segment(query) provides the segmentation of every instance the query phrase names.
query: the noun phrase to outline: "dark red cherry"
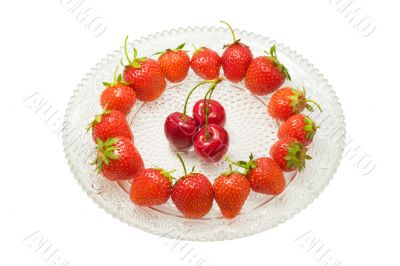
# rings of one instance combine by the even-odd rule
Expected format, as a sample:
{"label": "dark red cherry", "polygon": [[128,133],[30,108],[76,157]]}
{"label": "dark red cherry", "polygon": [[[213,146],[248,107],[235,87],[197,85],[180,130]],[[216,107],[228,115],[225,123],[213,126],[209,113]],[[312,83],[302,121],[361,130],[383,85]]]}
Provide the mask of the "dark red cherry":
{"label": "dark red cherry", "polygon": [[224,128],[219,125],[215,124],[208,124],[208,136],[206,126],[203,126],[195,136],[193,141],[195,152],[207,162],[216,162],[223,158],[228,150],[229,144],[229,137],[228,133]]}
{"label": "dark red cherry", "polygon": [[166,137],[170,143],[175,149],[179,151],[183,151],[188,149],[192,146],[193,142],[194,135],[197,133],[198,129],[197,125],[194,119],[182,113],[178,112],[174,112],[166,118],[164,126],[164,130]]}
{"label": "dark red cherry", "polygon": [[[223,106],[217,101],[210,99],[212,100],[207,100],[207,107],[209,108],[208,113],[208,120],[209,124],[217,124],[223,127],[225,125],[226,119],[226,114]],[[199,126],[201,126],[205,124],[204,102],[205,100],[203,99],[196,102],[193,108],[193,117],[196,122]]]}

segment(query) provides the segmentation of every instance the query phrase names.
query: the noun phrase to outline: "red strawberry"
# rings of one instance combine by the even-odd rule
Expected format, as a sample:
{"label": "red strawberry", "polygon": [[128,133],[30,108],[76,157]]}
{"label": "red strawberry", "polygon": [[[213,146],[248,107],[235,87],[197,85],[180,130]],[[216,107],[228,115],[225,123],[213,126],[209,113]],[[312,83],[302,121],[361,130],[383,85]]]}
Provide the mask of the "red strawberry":
{"label": "red strawberry", "polygon": [[241,174],[241,173],[230,170],[229,172],[221,175],[215,179],[213,186],[215,195],[215,199],[217,203],[221,210],[222,214],[225,218],[231,219],[237,216],[242,208],[250,192],[250,185],[245,175]]}
{"label": "red strawberry", "polygon": [[185,44],[185,42],[174,49],[168,49],[163,52],[157,53],[155,54],[161,54],[158,59],[158,63],[163,71],[167,80],[174,83],[179,82],[185,79],[188,73],[190,65],[190,59],[186,51],[182,50]]}
{"label": "red strawberry", "polygon": [[179,211],[183,213],[185,217],[190,218],[200,218],[207,214],[211,208],[214,196],[212,186],[210,182],[207,177],[202,174],[198,173],[191,173],[180,178],[174,186],[171,197],[174,203],[179,210]]}
{"label": "red strawberry", "polygon": [[171,193],[172,181],[173,177],[171,176],[171,172],[167,172],[162,169],[157,169],[151,168],[149,169],[145,169],[135,176],[132,182],[130,193],[130,197],[133,202],[138,205],[143,206],[148,206],[159,205],[165,203],[169,198]]}
{"label": "red strawberry", "polygon": [[123,75],[124,79],[134,90],[138,99],[145,102],[153,101],[160,97],[160,96],[164,91],[166,87],[166,83],[165,76],[161,68],[157,62],[153,59],[144,57],[138,58],[136,49],[134,49],[134,58],[132,62],[129,57],[126,47],[128,35],[125,40],[124,50],[128,63],[125,67]]}
{"label": "red strawberry", "polygon": [[297,169],[301,172],[305,167],[305,161],[312,158],[306,154],[306,150],[302,144],[296,139],[291,137],[286,137],[277,141],[270,149],[270,154],[271,158],[275,161],[284,172],[289,172]]}
{"label": "red strawberry", "polygon": [[284,83],[285,79],[292,80],[285,66],[281,64],[278,60],[276,53],[276,49],[275,45],[270,48],[270,56],[260,56],[252,60],[250,65],[247,70],[245,78],[245,84],[249,91],[255,94],[260,95],[265,95],[271,93],[276,90]]}
{"label": "red strawberry", "polygon": [[232,34],[234,40],[232,44],[226,45],[224,46],[225,50],[221,57],[221,62],[224,73],[227,79],[233,82],[239,82],[243,79],[250,64],[253,58],[252,52],[248,46],[240,42],[240,39],[236,39],[235,33],[232,28],[227,22],[221,21],[223,23],[227,25]]}
{"label": "red strawberry", "polygon": [[102,93],[100,99],[100,104],[104,109],[108,108],[110,110],[116,110],[126,115],[130,112],[136,101],[136,94],[131,87],[129,87],[126,83],[122,81],[122,77],[120,74],[116,78],[117,67],[114,73],[114,79],[113,83],[103,82],[103,85],[107,87]]}
{"label": "red strawberry", "polygon": [[256,192],[267,194],[277,195],[281,193],[285,189],[286,183],[283,173],[279,166],[270,158],[266,157],[262,157],[257,159],[253,162],[255,167],[251,168],[247,174],[252,189]]}
{"label": "red strawberry", "polygon": [[236,165],[245,169],[245,173],[247,177],[251,187],[253,191],[260,193],[273,195],[277,195],[283,192],[284,188],[285,190],[286,182],[283,173],[281,169],[271,158],[265,157],[261,157],[257,159],[251,154],[248,162],[243,161],[231,162]]}
{"label": "red strawberry", "polygon": [[214,51],[206,47],[202,47],[195,50],[192,56],[191,61],[191,67],[196,74],[202,78],[208,80],[214,79],[218,78],[220,74],[221,60],[220,56]]}
{"label": "red strawberry", "polygon": [[302,114],[295,114],[285,121],[280,127],[278,131],[278,138],[293,137],[299,141],[305,146],[309,145],[312,141],[318,127],[315,125],[314,121],[307,116]]}
{"label": "red strawberry", "polygon": [[113,181],[118,180],[122,180],[131,179],[141,171],[144,167],[143,161],[139,153],[132,143],[132,141],[125,137],[113,137],[104,142],[98,138],[97,143],[97,148],[98,152],[96,161],[98,172],[100,173],[108,179]]}
{"label": "red strawberry", "polygon": [[105,109],[101,114],[95,116],[95,118],[89,125],[87,129],[88,131],[92,128],[92,135],[95,142],[99,139],[103,141],[103,142],[112,137],[118,136],[122,136],[127,138],[133,141],[133,135],[130,128],[128,123],[124,114],[118,111],[114,110],[109,110]]}
{"label": "red strawberry", "polygon": [[301,90],[288,87],[286,87],[276,91],[272,96],[269,102],[268,107],[268,111],[271,116],[277,119],[282,120],[287,120],[291,116],[295,114],[301,113],[305,108],[310,112],[314,111],[313,107],[308,102],[315,104],[320,111],[323,111],[320,107],[314,100],[306,99],[305,90]]}
{"label": "red strawberry", "polygon": [[206,176],[202,174],[192,172],[188,174],[181,158],[178,156],[182,163],[184,169],[185,175],[182,177],[174,184],[171,196],[172,200],[180,212],[187,218],[194,218],[192,219],[200,218],[207,214],[212,207],[214,197],[214,193],[212,185]]}

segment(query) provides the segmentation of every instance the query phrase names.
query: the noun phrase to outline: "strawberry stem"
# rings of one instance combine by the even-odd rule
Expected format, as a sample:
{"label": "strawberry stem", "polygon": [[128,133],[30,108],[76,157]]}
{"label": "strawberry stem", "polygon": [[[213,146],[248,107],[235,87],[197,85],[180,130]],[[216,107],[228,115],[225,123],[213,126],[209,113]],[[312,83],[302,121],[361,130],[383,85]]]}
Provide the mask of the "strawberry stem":
{"label": "strawberry stem", "polygon": [[230,166],[234,165],[242,168],[245,168],[245,166],[241,164],[238,164],[240,163],[234,161],[227,156],[225,156],[224,159],[230,163]]}
{"label": "strawberry stem", "polygon": [[[147,58],[148,57],[137,57],[138,52],[137,52],[136,48],[133,48],[133,61],[130,59],[128,53],[127,48],[127,44],[128,36],[126,36],[124,43],[124,53],[128,62],[128,65],[134,68],[141,68],[141,62],[145,62]],[[122,59],[121,60],[121,64],[123,64]]]}
{"label": "strawberry stem", "polygon": [[[312,99],[308,99],[304,101],[307,103],[308,102],[312,103],[318,108],[320,112],[324,112],[323,111],[319,104],[313,100]],[[311,107],[306,108],[308,109]]]}
{"label": "strawberry stem", "polygon": [[127,50],[127,41],[129,36],[127,35],[124,42],[124,53],[129,64],[130,65],[132,65],[132,62],[129,57]]}
{"label": "strawberry stem", "polygon": [[235,172],[239,173],[241,172],[235,171],[233,169],[232,164],[229,164],[229,170],[225,172],[224,171],[221,175],[227,176]]}
{"label": "strawberry stem", "polygon": [[114,84],[118,83],[117,82],[117,76],[118,66],[116,66],[116,68],[114,72],[113,78],[114,80]]}
{"label": "strawberry stem", "polygon": [[249,159],[249,161],[238,161],[236,162],[230,159],[230,158],[226,156],[223,158],[231,164],[236,166],[244,169],[245,170],[243,174],[246,176],[249,171],[257,166],[254,159],[254,155],[252,154],[250,154]]}
{"label": "strawberry stem", "polygon": [[237,41],[236,36],[233,29],[230,24],[226,22],[221,20],[220,22],[226,25],[230,31],[232,35],[234,41],[233,43],[239,42],[238,41],[238,39]]}
{"label": "strawberry stem", "polygon": [[111,82],[103,82],[103,85],[107,87],[115,86],[117,85],[119,81],[117,77],[118,66],[116,66],[116,69],[114,71],[113,78],[113,82],[109,83]]}
{"label": "strawberry stem", "polygon": [[186,176],[187,174],[187,170],[184,162],[182,158],[179,154],[176,154],[181,163],[182,166],[184,171],[184,175]]}
{"label": "strawberry stem", "polygon": [[314,108],[309,104],[306,103],[310,102],[308,103],[313,103],[319,110],[321,112],[323,111],[319,104],[315,101],[311,99],[307,99],[306,94],[306,90],[303,86],[303,89],[301,93],[301,90],[299,89],[296,90],[301,94],[302,93],[303,95],[303,103],[304,103],[307,105],[305,106],[308,111],[313,112],[314,110]]}

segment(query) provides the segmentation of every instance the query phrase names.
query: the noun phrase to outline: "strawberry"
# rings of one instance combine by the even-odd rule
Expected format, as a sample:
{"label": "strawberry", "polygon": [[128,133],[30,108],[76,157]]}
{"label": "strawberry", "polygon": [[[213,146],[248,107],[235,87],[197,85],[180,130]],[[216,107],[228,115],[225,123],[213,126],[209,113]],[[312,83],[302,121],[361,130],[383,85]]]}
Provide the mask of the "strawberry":
{"label": "strawberry", "polygon": [[191,67],[195,73],[203,79],[210,80],[218,78],[220,74],[221,60],[220,56],[214,51],[210,49],[205,47],[196,48],[192,56],[191,61]]}
{"label": "strawberry", "polygon": [[231,169],[229,172],[223,174],[216,178],[213,185],[215,195],[215,199],[217,203],[221,210],[222,214],[225,218],[231,219],[237,216],[242,208],[250,192],[250,185],[245,175],[244,175]]}
{"label": "strawberry", "polygon": [[188,73],[190,65],[190,59],[186,51],[182,50],[185,45],[185,42],[174,49],[168,49],[162,52],[156,53],[160,55],[158,59],[158,63],[163,71],[167,80],[174,83],[179,82],[185,79]]}
{"label": "strawberry", "polygon": [[275,45],[270,48],[270,56],[260,56],[253,59],[247,70],[245,78],[245,84],[249,91],[255,94],[260,95],[265,95],[273,92],[276,90],[284,83],[285,79],[292,80],[285,66],[281,64],[278,60],[276,53],[276,49]]}
{"label": "strawberry", "polygon": [[107,87],[102,93],[100,99],[100,103],[105,110],[106,106],[109,110],[116,110],[126,115],[130,112],[136,101],[136,93],[126,83],[122,81],[122,76],[120,75],[116,76],[117,71],[119,67],[117,67],[114,73],[114,79],[113,83],[103,82],[103,85]]}
{"label": "strawberry", "polygon": [[148,206],[159,205],[165,203],[169,198],[171,193],[172,181],[173,177],[170,174],[174,171],[167,172],[162,169],[158,168],[148,168],[150,169],[145,169],[135,176],[132,182],[130,193],[130,197],[133,202],[138,205],[143,206]]}
{"label": "strawberry", "polygon": [[104,142],[100,139],[97,139],[97,148],[98,152],[96,160],[93,164],[96,164],[98,172],[111,181],[131,179],[141,171],[144,167],[143,161],[139,153],[132,143],[132,141],[125,137],[113,137]]}
{"label": "strawberry", "polygon": [[305,161],[312,158],[306,154],[306,150],[304,146],[296,139],[291,137],[286,137],[277,141],[270,149],[270,154],[271,158],[275,161],[284,172],[289,172],[297,169],[301,172],[305,167]]}
{"label": "strawberry", "polygon": [[122,136],[127,138],[133,141],[133,135],[130,128],[128,123],[124,114],[116,110],[112,110],[104,109],[102,113],[95,116],[95,119],[91,122],[87,128],[87,132],[92,128],[92,135],[95,142],[99,139],[103,141],[103,142],[112,137],[118,136]]}
{"label": "strawberry", "polygon": [[295,138],[305,146],[309,145],[312,141],[317,129],[320,128],[315,125],[314,121],[307,116],[302,114],[295,114],[285,121],[280,127],[278,131],[278,138],[293,137]]}
{"label": "strawberry", "polygon": [[255,160],[253,154],[251,154],[248,162],[243,161],[231,162],[236,165],[245,169],[245,174],[247,177],[251,187],[253,191],[260,193],[273,195],[277,195],[283,192],[284,188],[285,190],[286,182],[283,173],[281,169],[271,158],[265,157],[261,157]]}
{"label": "strawberry", "polygon": [[214,197],[214,193],[212,185],[206,176],[200,173],[193,173],[193,169],[191,173],[187,173],[187,171],[182,159],[178,156],[183,166],[184,172],[185,174],[175,183],[173,187],[171,196],[172,200],[178,209],[186,218],[190,218],[194,219],[202,217],[208,213],[212,207]]}
{"label": "strawberry", "polygon": [[223,23],[227,25],[232,34],[234,42],[224,46],[225,51],[223,53],[221,57],[221,62],[224,73],[227,79],[231,81],[236,83],[241,81],[244,77],[249,66],[253,58],[252,52],[248,46],[240,42],[240,39],[236,39],[235,33],[232,28],[227,22],[221,21]]}
{"label": "strawberry", "polygon": [[213,188],[210,182],[207,177],[202,174],[198,173],[191,173],[181,177],[173,187],[171,198],[178,209],[185,217],[190,218],[200,218],[207,214],[211,208],[214,196]]}
{"label": "strawberry", "polygon": [[160,97],[160,96],[164,91],[166,87],[166,83],[165,76],[159,64],[153,59],[144,57],[138,58],[136,49],[134,49],[134,57],[133,62],[129,57],[126,47],[127,43],[128,35],[125,40],[124,49],[125,55],[129,65],[126,65],[123,74],[123,78],[134,90],[138,99],[145,102],[153,101]]}
{"label": "strawberry", "polygon": [[322,113],[321,107],[314,101],[306,98],[305,90],[296,89],[287,87],[278,90],[272,95],[268,105],[268,113],[273,117],[279,120],[287,120],[291,116],[302,112],[305,108],[309,111],[313,113],[314,109],[308,102],[315,104]]}

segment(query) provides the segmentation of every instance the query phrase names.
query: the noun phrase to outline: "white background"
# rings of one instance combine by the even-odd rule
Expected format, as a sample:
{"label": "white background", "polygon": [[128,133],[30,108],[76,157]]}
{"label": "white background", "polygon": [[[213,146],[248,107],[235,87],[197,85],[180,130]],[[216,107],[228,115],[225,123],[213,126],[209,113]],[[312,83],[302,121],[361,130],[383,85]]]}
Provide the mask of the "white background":
{"label": "white background", "polygon": [[[400,96],[397,78],[399,69],[399,6],[396,1],[354,1],[350,8],[368,17],[358,28],[339,9],[349,0],[261,1],[158,1],[84,1],[85,8],[91,8],[99,17],[95,22],[106,30],[98,38],[93,27],[88,29],[69,8],[68,2],[75,0],[28,1],[1,1],[0,29],[1,101],[0,202],[1,206],[0,233],[0,266],[62,265],[63,259],[71,265],[196,265],[187,258],[194,257],[204,259],[204,265],[336,265],[365,265],[399,265],[399,193],[398,154],[400,150],[398,124]],[[73,90],[87,72],[108,53],[120,47],[127,33],[133,39],[166,29],[199,25],[218,26],[220,18],[229,21],[236,28],[255,32],[272,38],[294,49],[315,64],[330,82],[338,94],[345,113],[348,137],[355,145],[344,158],[338,171],[331,183],[314,203],[286,223],[266,232],[238,240],[219,242],[173,242],[128,226],[116,220],[95,205],[82,191],[72,176],[65,160],[60,136],[55,133]],[[30,106],[28,98],[35,94],[46,100],[55,116],[46,123],[48,117]],[[376,167],[369,173],[350,155],[358,147]],[[377,29],[367,37],[362,28],[369,24]]]}

